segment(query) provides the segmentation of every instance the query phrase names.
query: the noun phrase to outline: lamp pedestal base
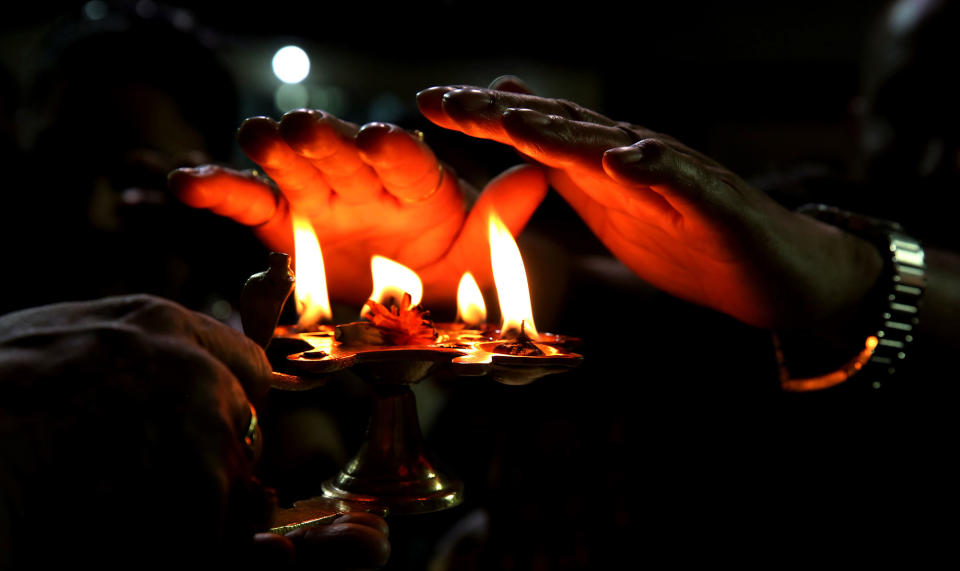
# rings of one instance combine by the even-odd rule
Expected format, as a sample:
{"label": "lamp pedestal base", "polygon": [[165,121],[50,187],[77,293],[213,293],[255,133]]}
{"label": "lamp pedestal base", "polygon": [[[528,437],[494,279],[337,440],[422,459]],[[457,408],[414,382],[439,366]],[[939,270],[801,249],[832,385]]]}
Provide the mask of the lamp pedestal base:
{"label": "lamp pedestal base", "polygon": [[407,514],[431,512],[454,507],[463,501],[463,487],[462,482],[440,473],[428,456],[418,421],[415,396],[407,385],[377,384],[374,388],[375,398],[373,410],[364,441],[359,451],[335,477],[325,482],[322,487],[325,497],[343,501],[370,511],[383,511],[389,514]]}

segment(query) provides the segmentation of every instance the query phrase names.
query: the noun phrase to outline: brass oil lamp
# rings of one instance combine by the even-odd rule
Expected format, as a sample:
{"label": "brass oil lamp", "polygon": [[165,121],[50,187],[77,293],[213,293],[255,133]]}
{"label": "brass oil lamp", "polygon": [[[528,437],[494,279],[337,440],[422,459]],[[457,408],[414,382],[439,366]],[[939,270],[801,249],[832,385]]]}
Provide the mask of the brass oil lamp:
{"label": "brass oil lamp", "polygon": [[[410,387],[443,369],[457,376],[487,376],[508,385],[525,385],[543,376],[577,367],[583,356],[571,351],[578,339],[536,331],[522,259],[511,234],[493,214],[490,225],[491,256],[503,323],[499,329],[487,323],[484,300],[470,273],[463,276],[458,293],[458,320],[454,323],[433,323],[419,303],[423,287],[415,273],[396,262],[375,255],[372,264],[374,290],[361,313],[363,320],[334,326],[320,322],[331,317],[319,245],[308,222],[294,218],[298,276],[294,277],[287,254],[271,253],[270,268],[249,278],[240,301],[244,332],[267,349],[274,369],[275,390],[306,390],[323,385],[334,373],[348,369],[371,386],[374,398],[368,429],[359,450],[337,475],[322,484],[322,496],[303,500],[277,512],[272,531],[282,533],[301,526],[320,523],[347,511],[368,511],[385,515],[425,513],[451,508],[463,502],[463,483],[439,471],[426,448],[418,421],[416,399]],[[295,284],[300,318],[296,326],[277,326],[281,311]]]}

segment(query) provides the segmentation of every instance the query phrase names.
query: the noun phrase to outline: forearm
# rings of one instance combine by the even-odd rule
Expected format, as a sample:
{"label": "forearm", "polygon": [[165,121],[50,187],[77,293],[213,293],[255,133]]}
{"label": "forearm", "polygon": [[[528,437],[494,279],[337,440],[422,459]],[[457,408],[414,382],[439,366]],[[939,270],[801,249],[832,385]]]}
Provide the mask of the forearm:
{"label": "forearm", "polygon": [[[918,258],[907,236],[895,234],[890,236],[889,251],[884,245],[887,239],[872,238],[874,245],[856,238],[876,255],[887,257],[896,249],[886,271],[870,274],[865,266],[853,273],[840,270],[859,267],[851,257],[850,264],[828,265],[836,270],[824,274],[843,283],[841,277],[858,275],[857,282],[872,282],[862,295],[853,298],[827,320],[818,320],[805,327],[777,331],[778,355],[781,361],[781,381],[786,391],[805,391],[829,387],[841,382],[847,384],[863,382],[876,387],[894,385],[911,391],[944,390],[930,383],[931,379],[940,378],[952,355],[960,346],[955,326],[960,320],[960,255],[928,246]],[[925,276],[923,292],[914,289],[922,265]]]}

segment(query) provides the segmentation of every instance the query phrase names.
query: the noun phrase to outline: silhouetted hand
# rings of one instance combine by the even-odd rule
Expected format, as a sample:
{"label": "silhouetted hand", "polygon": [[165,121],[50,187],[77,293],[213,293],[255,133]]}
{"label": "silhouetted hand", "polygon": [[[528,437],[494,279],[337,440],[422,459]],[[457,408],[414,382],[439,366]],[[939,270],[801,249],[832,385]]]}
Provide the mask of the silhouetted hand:
{"label": "silhouetted hand", "polygon": [[857,304],[877,278],[883,264],[876,248],[864,240],[786,209],[713,160],[669,137],[638,126],[616,121],[567,101],[534,96],[516,78],[503,78],[488,89],[458,86],[435,86],[417,94],[421,113],[438,125],[473,136],[503,142],[547,167],[550,184],[566,199],[613,254],[649,283],[678,297],[719,310],[752,325],[768,327],[806,326],[832,319]]}
{"label": "silhouetted hand", "polygon": [[245,153],[276,183],[279,193],[258,176],[215,166],[176,170],[170,176],[171,189],[188,205],[204,208],[250,226],[270,249],[293,254],[290,211],[300,212],[311,220],[321,243],[331,298],[361,304],[372,290],[369,263],[372,254],[381,254],[417,270],[424,282],[426,303],[453,301],[461,273],[470,269],[482,285],[492,282],[487,244],[487,216],[493,207],[515,235],[520,232],[546,193],[546,180],[537,167],[526,166],[507,172],[492,181],[471,209],[475,193],[442,165],[421,138],[390,124],[372,123],[360,127],[315,109],[289,112],[278,122],[265,117],[248,118],[239,129],[238,140]]}
{"label": "silhouetted hand", "polygon": [[257,534],[255,541],[257,546],[257,561],[252,561],[251,568],[292,569],[322,569],[326,570],[349,569],[370,569],[383,567],[390,557],[389,529],[385,520],[379,516],[363,512],[350,512],[336,518],[328,524],[302,527],[281,536],[268,533]]}
{"label": "silhouetted hand", "polygon": [[[156,296],[135,295],[30,308],[0,317],[0,498],[0,544],[4,547],[0,562],[4,566],[95,559],[102,568],[139,561],[136,567],[189,556],[198,560],[247,563],[254,558],[273,567],[286,563],[333,569],[380,567],[385,564],[390,551],[385,520],[372,514],[347,514],[326,527],[296,530],[283,537],[265,533],[275,506],[274,495],[253,476],[263,441],[252,404],[265,395],[271,383],[271,368],[261,348],[243,334],[207,316]],[[83,514],[83,523],[57,535],[57,549],[42,548],[61,513]]]}
{"label": "silhouetted hand", "polygon": [[15,545],[28,546],[39,540],[37,526],[50,522],[54,513],[84,513],[84,522],[62,539],[64,547],[36,554],[28,547],[14,551],[21,557],[85,557],[105,548],[92,539],[99,533],[119,554],[170,537],[169,551],[197,549],[199,556],[221,553],[225,546],[251,544],[254,532],[267,527],[272,508],[269,496],[252,475],[261,440],[251,401],[264,395],[270,384],[271,368],[262,350],[239,332],[211,318],[158,297],[135,295],[84,302],[62,303],[23,310],[0,317],[0,375],[1,483],[18,482],[20,508],[13,510]]}

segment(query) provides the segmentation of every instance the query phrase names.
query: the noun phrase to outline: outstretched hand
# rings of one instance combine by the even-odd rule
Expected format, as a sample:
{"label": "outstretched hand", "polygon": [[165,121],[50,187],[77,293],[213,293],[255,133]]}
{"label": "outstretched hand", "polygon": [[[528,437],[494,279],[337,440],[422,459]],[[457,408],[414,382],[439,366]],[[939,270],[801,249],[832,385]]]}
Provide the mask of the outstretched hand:
{"label": "outstretched hand", "polygon": [[293,254],[291,212],[297,211],[311,220],[322,246],[330,296],[343,302],[362,303],[372,290],[369,263],[372,254],[380,254],[411,267],[422,276],[427,303],[447,303],[455,299],[456,286],[463,271],[472,271],[482,285],[492,281],[487,244],[487,217],[493,208],[515,235],[520,232],[546,193],[546,180],[541,170],[531,165],[515,168],[492,180],[471,210],[475,192],[443,166],[418,134],[412,134],[388,123],[370,123],[361,127],[318,110],[299,110],[288,113],[278,122],[264,116],[247,119],[239,129],[238,140],[245,153],[277,184],[278,193],[268,182],[253,174],[215,166],[176,170],[170,176],[170,186],[185,204],[209,210],[250,226],[269,249]]}
{"label": "outstretched hand", "polygon": [[804,326],[837,316],[862,298],[880,273],[881,257],[869,243],[805,216],[790,212],[713,160],[671,138],[636,125],[616,121],[567,101],[534,96],[515,78],[505,78],[487,89],[458,86],[431,87],[418,94],[420,111],[436,125],[509,145],[547,167],[549,182],[579,214],[610,251],[647,282],[678,297],[719,310],[752,325],[769,327]]}

